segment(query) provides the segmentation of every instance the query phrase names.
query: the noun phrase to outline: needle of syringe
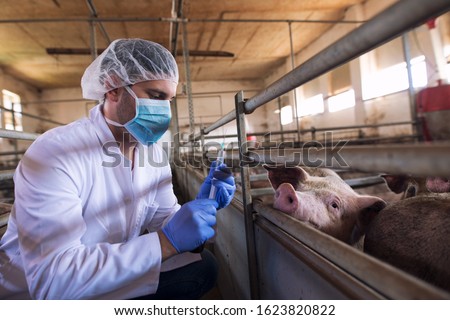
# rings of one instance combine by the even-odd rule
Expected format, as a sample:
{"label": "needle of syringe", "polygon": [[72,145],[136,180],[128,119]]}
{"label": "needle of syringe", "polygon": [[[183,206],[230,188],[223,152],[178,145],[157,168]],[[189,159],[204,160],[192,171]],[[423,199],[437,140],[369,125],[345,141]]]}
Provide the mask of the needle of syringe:
{"label": "needle of syringe", "polygon": [[[223,152],[223,148],[221,148],[218,153],[218,156],[216,160],[216,169],[214,170],[220,170],[219,167],[223,162],[224,160]],[[216,188],[212,183],[211,185],[210,193],[209,195],[209,199],[215,199],[216,193]],[[215,179],[214,177],[213,180]]]}

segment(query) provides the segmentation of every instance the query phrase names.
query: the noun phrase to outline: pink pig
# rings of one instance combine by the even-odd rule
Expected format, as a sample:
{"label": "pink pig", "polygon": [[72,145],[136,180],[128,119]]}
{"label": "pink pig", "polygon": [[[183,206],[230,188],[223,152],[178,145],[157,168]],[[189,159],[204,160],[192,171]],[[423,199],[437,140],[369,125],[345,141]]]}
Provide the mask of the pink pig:
{"label": "pink pig", "polygon": [[377,197],[358,194],[348,185],[332,170],[323,168],[295,167],[272,167],[265,165],[264,167],[268,172],[269,179],[275,191],[273,207],[309,224],[326,233],[349,244],[354,244],[364,235],[366,228],[374,216],[386,206],[385,201]]}

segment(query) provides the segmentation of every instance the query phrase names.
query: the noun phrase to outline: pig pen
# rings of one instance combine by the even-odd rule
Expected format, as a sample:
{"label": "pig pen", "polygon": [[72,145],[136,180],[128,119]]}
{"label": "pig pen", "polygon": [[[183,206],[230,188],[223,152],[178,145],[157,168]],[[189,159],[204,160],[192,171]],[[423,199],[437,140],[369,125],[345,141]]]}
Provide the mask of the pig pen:
{"label": "pig pen", "polygon": [[[236,195],[229,207],[220,210],[217,215],[217,234],[212,244],[213,251],[219,262],[219,277],[218,286],[223,299],[401,299],[450,299],[450,294],[368,255],[357,249],[311,227],[271,207],[271,196],[255,196],[252,200],[252,211],[254,235],[250,245],[255,247],[249,252],[242,191],[237,191]],[[179,185],[185,192],[184,197],[189,200],[195,197],[204,178],[203,171],[191,168],[179,166],[174,168],[174,175]],[[256,286],[252,289],[250,282],[253,276]]]}
{"label": "pig pen", "polygon": [[[291,217],[273,208],[268,197],[251,188],[250,166],[257,164],[304,164],[302,146],[284,150],[279,155],[267,154],[263,147],[249,150],[244,117],[266,103],[344,63],[360,55],[450,9],[448,1],[435,1],[424,7],[419,0],[406,0],[395,4],[285,75],[258,94],[248,99],[244,98],[244,92],[237,92],[235,99],[236,109],[192,137],[188,143],[175,146],[174,177],[182,190],[186,199],[194,199],[207,172],[205,168],[198,170],[188,164],[196,160],[200,163],[206,158],[213,159],[218,155],[202,149],[202,144],[209,133],[236,119],[238,141],[234,149],[227,151],[225,161],[240,171],[241,190],[237,191],[230,206],[217,213],[217,234],[212,245],[215,254],[220,264],[218,286],[224,299],[450,299],[450,293],[425,282],[370,256]],[[450,144],[446,141],[438,143],[424,143],[419,140],[398,144],[370,145],[353,145],[342,149],[341,155],[353,172],[374,173],[413,174],[419,176],[450,176]],[[312,151],[313,157],[337,170],[341,169],[338,163],[327,163],[334,146],[325,146]],[[411,119],[417,119],[415,109],[411,106]],[[410,12],[407,18],[402,12]]]}

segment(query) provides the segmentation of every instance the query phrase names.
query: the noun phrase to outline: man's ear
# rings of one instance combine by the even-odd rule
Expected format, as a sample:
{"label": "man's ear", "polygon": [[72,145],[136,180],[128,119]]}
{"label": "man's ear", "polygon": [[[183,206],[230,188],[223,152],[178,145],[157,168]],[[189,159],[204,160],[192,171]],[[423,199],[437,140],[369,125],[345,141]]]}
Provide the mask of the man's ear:
{"label": "man's ear", "polygon": [[120,98],[120,93],[118,88],[108,91],[105,95],[105,99],[106,99],[110,100],[114,102],[118,102]]}

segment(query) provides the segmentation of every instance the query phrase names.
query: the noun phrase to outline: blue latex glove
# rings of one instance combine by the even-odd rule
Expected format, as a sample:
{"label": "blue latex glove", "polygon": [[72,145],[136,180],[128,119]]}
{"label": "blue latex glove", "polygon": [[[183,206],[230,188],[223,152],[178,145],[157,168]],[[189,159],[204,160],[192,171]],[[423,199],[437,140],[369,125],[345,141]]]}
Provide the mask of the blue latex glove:
{"label": "blue latex glove", "polygon": [[204,182],[202,184],[196,199],[208,199],[210,194],[211,185],[215,185],[216,191],[215,199],[219,205],[218,209],[228,206],[232,199],[236,190],[234,178],[231,171],[226,164],[222,163],[218,168],[216,168],[217,164],[214,160],[211,165],[210,171]]}
{"label": "blue latex glove", "polygon": [[216,223],[216,214],[218,205],[216,201],[211,199],[202,199],[200,200],[194,200],[184,204],[180,209],[162,229],[163,232],[174,247],[178,253],[190,251],[200,246],[209,239],[214,236],[215,232],[213,227]]}

